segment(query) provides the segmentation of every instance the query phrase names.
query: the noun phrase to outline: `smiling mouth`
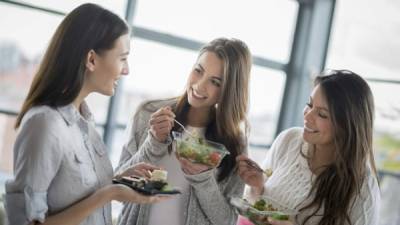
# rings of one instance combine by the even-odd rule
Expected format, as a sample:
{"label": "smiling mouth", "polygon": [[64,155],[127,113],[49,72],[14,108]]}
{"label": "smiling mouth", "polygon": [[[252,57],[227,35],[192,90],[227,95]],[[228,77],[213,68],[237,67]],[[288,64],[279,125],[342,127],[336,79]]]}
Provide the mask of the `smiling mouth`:
{"label": "smiling mouth", "polygon": [[198,93],[197,92],[196,90],[192,88],[192,95],[195,97],[199,99],[206,99],[207,97],[202,95]]}
{"label": "smiling mouth", "polygon": [[314,129],[309,128],[306,126],[304,126],[304,130],[310,133],[316,133],[319,131],[316,130],[312,130]]}

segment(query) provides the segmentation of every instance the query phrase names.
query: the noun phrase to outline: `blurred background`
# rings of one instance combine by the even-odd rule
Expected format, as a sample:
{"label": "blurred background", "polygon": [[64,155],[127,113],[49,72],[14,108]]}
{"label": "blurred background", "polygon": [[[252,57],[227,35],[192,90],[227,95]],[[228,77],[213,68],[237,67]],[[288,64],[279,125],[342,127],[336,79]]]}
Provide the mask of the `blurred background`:
{"label": "blurred background", "polygon": [[[381,224],[400,224],[400,194],[397,189],[400,185],[400,96],[400,10],[400,0],[256,0],[252,1],[212,0],[193,1],[175,0],[97,0],[93,1],[73,0],[68,1],[36,0],[14,1],[0,0],[0,197],[4,190],[4,181],[12,177],[13,159],[13,143],[17,134],[13,128],[16,116],[26,95],[35,72],[52,35],[66,13],[84,2],[97,3],[125,18],[133,28],[130,57],[130,73],[118,87],[116,95],[111,98],[95,94],[89,96],[88,103],[95,117],[98,130],[103,136],[114,166],[118,163],[121,147],[125,138],[124,129],[139,103],[144,100],[178,95],[182,93],[189,72],[196,59],[198,51],[202,44],[218,37],[236,37],[247,43],[254,57],[251,78],[250,115],[250,156],[256,160],[262,160],[274,138],[280,131],[293,126],[302,126],[302,110],[309,96],[313,76],[326,68],[351,70],[366,78],[373,91],[376,107],[375,139],[374,143],[381,182],[382,198]],[[121,206],[115,202],[113,212],[114,217],[118,215]],[[4,206],[0,202],[0,217]],[[5,222],[0,219],[0,225]]]}

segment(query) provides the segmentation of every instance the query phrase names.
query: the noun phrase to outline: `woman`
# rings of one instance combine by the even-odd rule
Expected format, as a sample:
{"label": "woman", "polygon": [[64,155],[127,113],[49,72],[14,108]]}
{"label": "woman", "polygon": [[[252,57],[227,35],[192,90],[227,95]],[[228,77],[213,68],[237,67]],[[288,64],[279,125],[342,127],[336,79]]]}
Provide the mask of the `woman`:
{"label": "woman", "polygon": [[272,220],[270,217],[271,224],[291,224],[302,225],[306,224],[325,225],[341,225],[345,224],[358,225],[374,225],[378,223],[378,216],[380,200],[380,194],[377,179],[372,146],[374,110],[373,96],[367,83],[359,76],[351,71],[343,70],[336,70],[327,75],[318,76],[315,80],[315,86],[307,103],[304,110],[304,127],[288,129],[280,134],[273,144],[264,163],[263,168],[272,170],[272,175],[265,180],[261,173],[248,166],[246,161],[251,160],[243,155],[237,157],[241,177],[250,187],[249,197],[256,198],[260,195],[265,195],[293,209],[297,209],[300,213],[294,218],[294,222]]}
{"label": "woman", "polygon": [[[183,194],[166,204],[142,205],[129,203],[125,205],[118,224],[152,225],[157,224],[188,224],[193,225],[220,224],[234,224],[238,216],[228,203],[229,196],[241,196],[245,185],[240,180],[235,169],[236,165],[235,156],[246,152],[247,140],[245,130],[241,130],[241,124],[246,129],[246,115],[248,104],[248,85],[251,66],[251,55],[246,45],[241,40],[220,38],[212,41],[202,48],[188,79],[185,93],[177,98],[147,102],[140,107],[133,118],[129,133],[130,137],[124,146],[120,161],[119,168],[123,168],[142,161],[153,163],[167,170],[169,183],[181,188]],[[178,158],[172,153],[171,140],[171,131],[183,131],[179,126],[174,126],[174,118],[184,125],[187,129],[201,137],[224,144],[231,154],[226,156],[218,168],[212,168],[208,166],[191,162],[183,158]]]}
{"label": "woman", "polygon": [[[14,147],[14,170],[15,178],[6,183],[6,207],[10,225],[41,224],[55,224],[59,225],[70,224],[93,225],[111,224],[111,200],[147,203],[158,201],[156,197],[151,198],[143,196],[123,185],[111,185],[113,170],[105,146],[95,128],[90,111],[84,100],[90,93],[95,92],[111,96],[121,76],[128,74],[127,58],[130,47],[129,29],[126,23],[116,15],[94,4],[83,4],[67,15],[55,33],[45,54],[16,122],[16,127],[19,131]],[[143,163],[127,169],[121,175],[137,174],[142,175],[156,167]]]}

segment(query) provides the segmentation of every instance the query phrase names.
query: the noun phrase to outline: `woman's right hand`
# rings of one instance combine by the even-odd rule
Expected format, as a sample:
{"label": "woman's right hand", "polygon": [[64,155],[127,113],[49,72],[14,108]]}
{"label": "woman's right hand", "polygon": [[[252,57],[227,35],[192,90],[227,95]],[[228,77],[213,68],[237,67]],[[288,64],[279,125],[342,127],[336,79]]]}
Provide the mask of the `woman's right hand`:
{"label": "woman's right hand", "polygon": [[167,106],[162,108],[161,108],[151,115],[150,122],[149,120],[150,126],[150,131],[153,136],[157,141],[161,142],[165,142],[167,139],[173,126],[174,126],[174,121],[175,115],[172,111],[171,107]]}
{"label": "woman's right hand", "polygon": [[265,180],[264,179],[263,173],[253,167],[249,165],[248,161],[253,162],[251,163],[256,163],[244,154],[242,154],[238,156],[237,155],[236,160],[238,165],[238,169],[239,175],[243,181],[259,194],[263,193],[264,184]]}
{"label": "woman's right hand", "polygon": [[121,202],[129,202],[139,204],[143,204],[156,203],[170,198],[171,197],[163,196],[149,196],[143,195],[135,191],[129,187],[125,185],[121,184],[114,184],[104,187],[109,190],[111,194],[111,200],[115,200]]}

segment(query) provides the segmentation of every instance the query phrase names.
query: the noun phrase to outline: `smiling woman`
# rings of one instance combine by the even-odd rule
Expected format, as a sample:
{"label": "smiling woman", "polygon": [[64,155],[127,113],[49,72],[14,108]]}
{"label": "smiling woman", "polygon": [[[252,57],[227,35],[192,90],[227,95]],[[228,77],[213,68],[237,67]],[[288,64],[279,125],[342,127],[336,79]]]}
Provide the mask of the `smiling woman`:
{"label": "smiling woman", "polygon": [[[149,203],[159,201],[159,197],[146,197],[125,186],[111,184],[113,171],[105,146],[95,128],[91,113],[84,99],[91,93],[96,92],[109,96],[113,95],[117,80],[128,73],[127,58],[129,51],[129,30],[126,22],[113,13],[95,4],[84,4],[75,9],[66,16],[57,29],[47,49],[16,122],[18,134],[14,147],[14,179],[7,181],[5,188],[5,204],[10,224],[19,224],[23,225],[40,223],[45,225],[54,224],[61,225],[65,224],[98,225],[111,224],[110,200],[127,201],[138,203]],[[141,171],[153,170],[157,167],[142,163],[122,171],[120,175],[132,175]]]}
{"label": "smiling woman", "polygon": [[[169,182],[181,188],[182,195],[170,201],[152,206],[126,203],[119,221],[120,225],[131,224],[141,225],[172,224],[182,224],[204,225],[211,224],[230,225],[236,223],[237,213],[227,201],[232,196],[241,196],[245,185],[240,180],[235,169],[236,165],[235,158],[238,154],[247,153],[247,129],[248,88],[251,65],[251,55],[245,43],[236,39],[218,38],[203,46],[186,82],[185,91],[181,96],[175,98],[145,102],[136,112],[128,129],[129,138],[123,148],[118,169],[123,169],[128,166],[141,161],[151,162],[169,171]],[[196,147],[202,146],[203,138],[223,144],[230,153],[218,164],[220,155],[210,152],[207,148],[203,151],[199,150],[196,152],[189,147],[188,155],[194,156],[197,160],[189,160],[190,156],[185,159],[184,154],[172,154],[171,135],[172,131],[182,131],[182,127],[174,124],[175,119],[182,124],[188,132],[197,136],[198,143]]]}
{"label": "smiling woman", "polygon": [[270,219],[270,224],[307,224],[320,225],[325,224],[340,225],[344,224],[353,225],[371,225],[378,224],[379,219],[380,193],[378,185],[372,146],[372,136],[374,112],[374,104],[371,91],[367,83],[359,76],[351,71],[343,70],[335,70],[317,77],[314,88],[304,110],[304,128],[291,128],[281,133],[274,142],[262,167],[272,169],[273,173],[270,177],[264,177],[260,171],[248,166],[249,157],[242,155],[238,157],[239,165],[239,174],[246,183],[251,186],[247,196],[254,199],[264,194],[290,209],[300,211],[297,215],[289,221],[282,222]]}

